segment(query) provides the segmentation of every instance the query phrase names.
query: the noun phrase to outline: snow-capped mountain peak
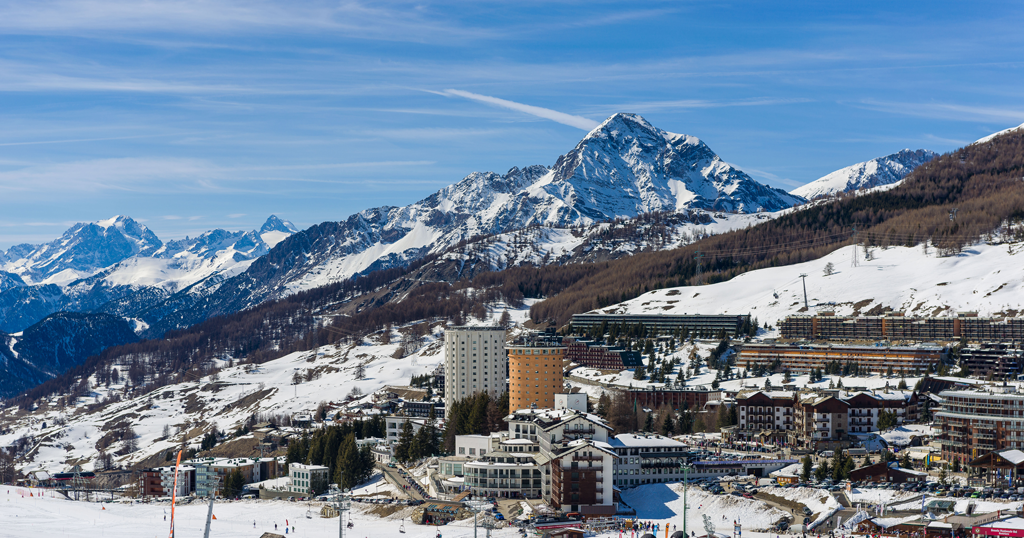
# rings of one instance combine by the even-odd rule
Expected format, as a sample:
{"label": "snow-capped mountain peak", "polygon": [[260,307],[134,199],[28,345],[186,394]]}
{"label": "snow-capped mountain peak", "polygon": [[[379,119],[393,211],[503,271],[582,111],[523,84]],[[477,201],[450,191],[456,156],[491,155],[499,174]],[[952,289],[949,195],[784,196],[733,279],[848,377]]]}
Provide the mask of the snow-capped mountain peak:
{"label": "snow-capped mountain peak", "polygon": [[903,179],[919,166],[935,158],[938,154],[928,150],[921,149],[915,150],[905,149],[896,153],[852,165],[835,171],[816,180],[791,191],[791,193],[809,199],[832,195],[842,192],[850,192],[864,189],[896,184]]}
{"label": "snow-capped mountain peak", "polygon": [[617,113],[592,130],[573,150],[558,159],[553,168],[553,179],[543,190],[573,201],[574,208],[587,217],[595,206],[616,217],[630,217],[649,212],[695,208],[749,213],[783,209],[802,202],[800,198],[758,183],[746,174],[725,162],[697,137],[667,132],[657,128],[637,114]]}
{"label": "snow-capped mountain peak", "polygon": [[116,216],[110,219],[89,223],[78,223],[63,233],[61,238],[43,245],[20,245],[9,250],[4,270],[18,275],[27,282],[40,282],[46,280],[58,282],[67,282],[95,272],[133,256],[149,256],[164,245],[157,236],[145,226],[126,216]]}
{"label": "snow-capped mountain peak", "polygon": [[259,230],[259,234],[275,231],[277,232],[292,233],[299,231],[291,222],[280,219],[277,215],[271,215],[265,222]]}

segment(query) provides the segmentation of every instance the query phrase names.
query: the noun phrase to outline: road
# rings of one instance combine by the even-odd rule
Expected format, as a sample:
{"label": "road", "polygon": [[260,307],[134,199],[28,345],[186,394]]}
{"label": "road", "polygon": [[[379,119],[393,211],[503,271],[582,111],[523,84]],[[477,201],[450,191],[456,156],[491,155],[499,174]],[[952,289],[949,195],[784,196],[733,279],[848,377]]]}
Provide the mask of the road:
{"label": "road", "polygon": [[415,490],[410,488],[406,490],[405,486],[409,484],[404,477],[399,473],[399,469],[383,466],[381,469],[386,480],[394,485],[410,498],[416,500],[426,500]]}

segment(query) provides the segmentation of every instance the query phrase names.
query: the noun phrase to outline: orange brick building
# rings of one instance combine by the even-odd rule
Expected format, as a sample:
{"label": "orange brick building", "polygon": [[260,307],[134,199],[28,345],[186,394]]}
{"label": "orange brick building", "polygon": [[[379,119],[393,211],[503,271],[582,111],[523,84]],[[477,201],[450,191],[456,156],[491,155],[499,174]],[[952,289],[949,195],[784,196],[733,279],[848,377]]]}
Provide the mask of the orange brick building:
{"label": "orange brick building", "polygon": [[535,345],[508,346],[509,382],[509,413],[511,414],[518,410],[530,408],[533,403],[539,408],[555,408],[554,394],[563,393],[563,361],[566,350],[565,346],[550,344],[537,344]]}

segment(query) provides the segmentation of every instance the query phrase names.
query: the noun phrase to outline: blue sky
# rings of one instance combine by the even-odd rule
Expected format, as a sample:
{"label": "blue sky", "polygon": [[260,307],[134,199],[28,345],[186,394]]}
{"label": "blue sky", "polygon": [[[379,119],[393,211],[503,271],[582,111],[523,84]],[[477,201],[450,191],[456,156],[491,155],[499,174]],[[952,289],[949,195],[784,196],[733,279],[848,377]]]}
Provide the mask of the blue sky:
{"label": "blue sky", "polygon": [[577,143],[588,127],[617,111],[637,112],[662,129],[700,137],[723,158],[772,186],[790,189],[841,167],[908,147],[947,151],[1024,121],[1024,4],[1009,2],[850,2],[824,8],[816,2],[462,2],[84,1],[0,1],[0,246],[54,239],[71,224],[125,214],[144,222],[165,241],[215,228],[252,229],[273,213],[304,227],[373,206],[408,204],[472,172],[551,163]]}

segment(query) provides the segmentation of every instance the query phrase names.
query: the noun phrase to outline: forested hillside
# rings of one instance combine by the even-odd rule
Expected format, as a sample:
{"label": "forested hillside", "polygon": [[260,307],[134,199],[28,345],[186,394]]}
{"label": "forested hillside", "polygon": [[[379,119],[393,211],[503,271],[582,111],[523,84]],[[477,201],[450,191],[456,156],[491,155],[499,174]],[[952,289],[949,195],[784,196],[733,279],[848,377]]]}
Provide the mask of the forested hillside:
{"label": "forested hillside", "polygon": [[751,269],[790,264],[815,259],[841,246],[856,242],[872,246],[902,245],[913,246],[929,239],[942,255],[953,254],[1000,227],[1005,221],[1024,219],[1024,135],[1018,131],[938,157],[918,168],[895,189],[858,196],[843,196],[832,202],[817,204],[750,228],[714,236],[689,246],[670,251],[645,253],[626,259],[609,262],[607,266],[530,309],[534,322],[564,324],[575,314],[616,303],[652,289],[697,283],[698,262],[703,283],[726,280]]}

